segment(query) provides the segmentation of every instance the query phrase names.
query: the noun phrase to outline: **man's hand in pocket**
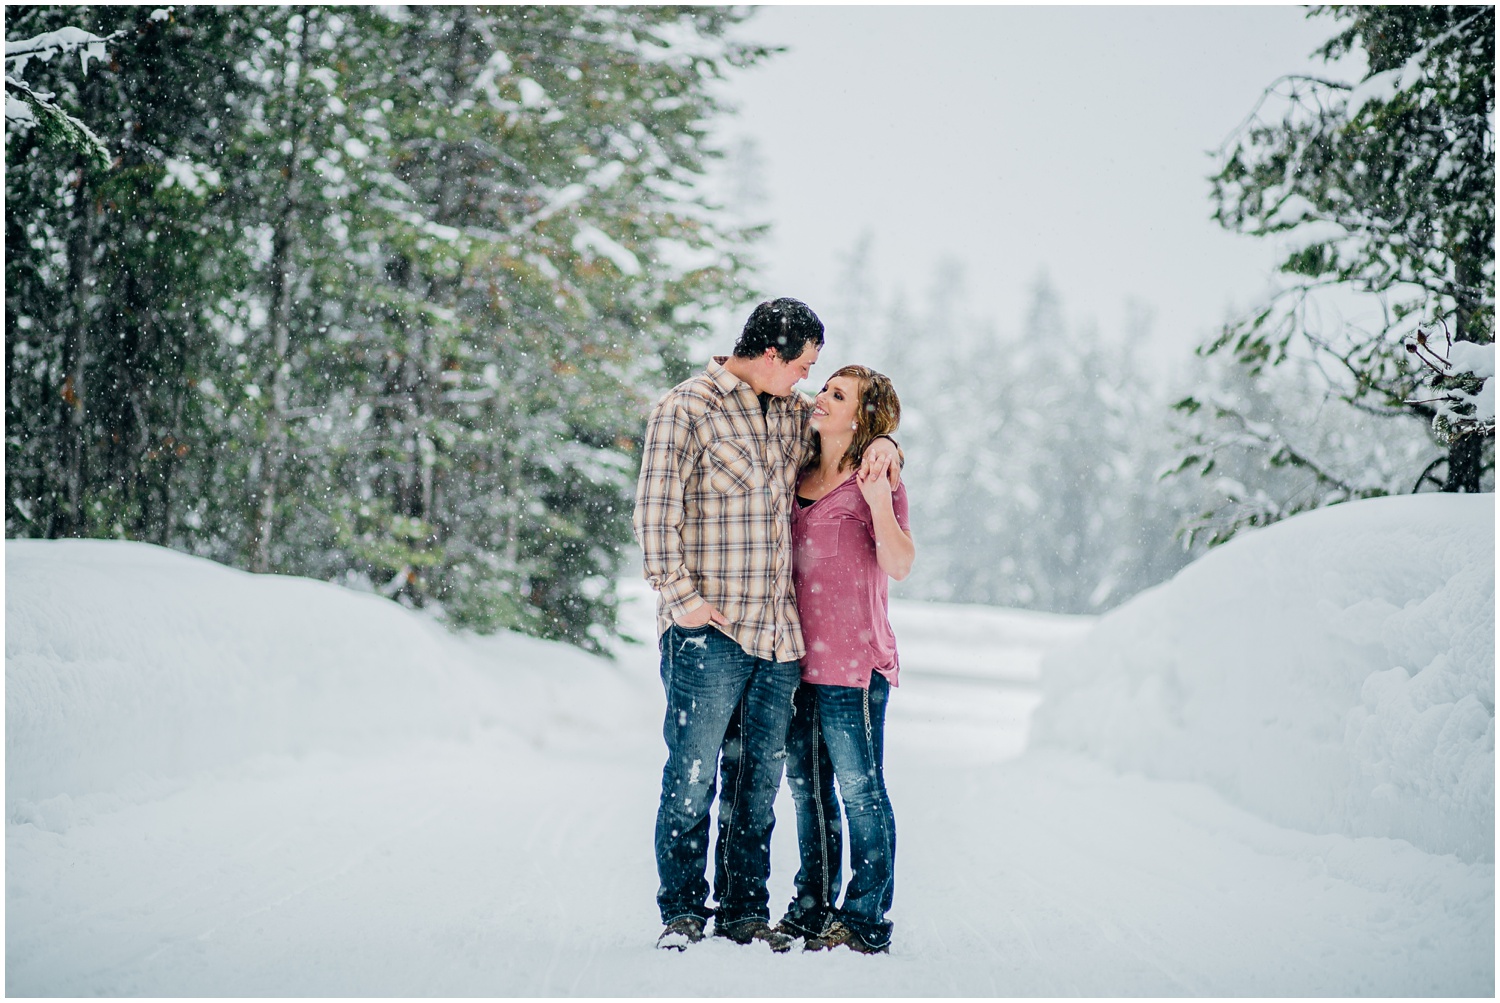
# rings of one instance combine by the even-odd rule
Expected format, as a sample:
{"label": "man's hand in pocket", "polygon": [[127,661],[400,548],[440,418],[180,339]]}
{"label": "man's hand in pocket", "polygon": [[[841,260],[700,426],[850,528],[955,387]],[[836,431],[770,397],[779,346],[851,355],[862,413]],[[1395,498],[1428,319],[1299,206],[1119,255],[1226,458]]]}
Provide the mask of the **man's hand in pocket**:
{"label": "man's hand in pocket", "polygon": [[728,627],[729,623],[728,619],[712,605],[706,602],[683,616],[675,618],[674,622],[680,627],[688,629],[700,627],[711,621],[719,626]]}

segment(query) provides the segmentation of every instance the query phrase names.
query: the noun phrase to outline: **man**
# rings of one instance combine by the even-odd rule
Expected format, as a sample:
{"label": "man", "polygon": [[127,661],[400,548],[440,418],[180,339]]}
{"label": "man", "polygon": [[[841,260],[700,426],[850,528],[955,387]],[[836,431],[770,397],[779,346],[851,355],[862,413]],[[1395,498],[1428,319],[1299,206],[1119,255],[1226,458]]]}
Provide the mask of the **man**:
{"label": "man", "polygon": [[[808,445],[810,404],[792,391],[807,376],[823,344],[824,325],[804,302],[784,298],[760,304],[752,313],[730,357],[716,357],[696,376],[673,388],[657,403],[648,420],[634,515],[635,535],[643,549],[645,575],[658,594],[658,626],[662,678],[667,700],[664,735],[668,749],[655,835],[662,931],[658,947],[681,950],[703,939],[707,919],[715,918],[714,933],[743,944],[761,940],[777,951],[789,950],[792,938],[769,927],[767,883],[774,800],[782,778],[788,727],[804,649],[793,589],[790,515],[799,463]],[[716,774],[721,795],[714,887],[717,910],[708,909],[706,871],[710,808],[716,793]],[[866,449],[866,466],[885,475],[897,451],[888,438]]]}

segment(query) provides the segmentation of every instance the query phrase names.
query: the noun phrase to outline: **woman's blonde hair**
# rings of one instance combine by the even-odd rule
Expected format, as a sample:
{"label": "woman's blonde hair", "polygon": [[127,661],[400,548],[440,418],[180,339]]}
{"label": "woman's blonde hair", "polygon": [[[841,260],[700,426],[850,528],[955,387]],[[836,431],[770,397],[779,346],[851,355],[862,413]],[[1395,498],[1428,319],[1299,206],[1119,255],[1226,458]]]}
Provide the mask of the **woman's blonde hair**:
{"label": "woman's blonde hair", "polygon": [[[851,443],[841,462],[857,468],[862,461],[864,451],[876,437],[895,432],[899,426],[901,407],[899,399],[889,378],[869,367],[858,365],[846,365],[835,372],[829,377],[851,377],[858,381],[859,395],[854,433]],[[813,447],[803,467],[815,465],[821,453],[821,438],[814,432]]]}

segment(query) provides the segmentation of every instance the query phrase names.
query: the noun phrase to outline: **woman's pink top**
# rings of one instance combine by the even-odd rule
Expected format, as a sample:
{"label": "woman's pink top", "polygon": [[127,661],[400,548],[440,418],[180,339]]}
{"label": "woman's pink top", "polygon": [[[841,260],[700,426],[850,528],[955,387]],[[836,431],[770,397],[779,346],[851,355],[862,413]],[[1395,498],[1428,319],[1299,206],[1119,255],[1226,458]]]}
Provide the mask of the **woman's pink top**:
{"label": "woman's pink top", "polygon": [[[888,617],[888,575],[878,565],[872,513],[853,476],[810,505],[793,507],[794,580],[798,607],[807,653],[803,658],[801,680],[810,683],[868,688],[873,671],[878,671],[893,685],[897,685],[899,668],[895,639]],[[899,527],[909,531],[907,498],[903,484],[893,494],[893,509]]]}

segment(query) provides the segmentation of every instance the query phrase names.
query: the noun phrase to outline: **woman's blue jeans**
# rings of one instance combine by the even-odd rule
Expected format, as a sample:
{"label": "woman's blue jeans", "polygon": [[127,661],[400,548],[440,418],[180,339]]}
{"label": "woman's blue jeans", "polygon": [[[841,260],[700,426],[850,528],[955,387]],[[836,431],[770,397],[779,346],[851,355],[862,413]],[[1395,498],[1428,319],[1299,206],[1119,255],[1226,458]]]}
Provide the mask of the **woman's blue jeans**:
{"label": "woman's blue jeans", "polygon": [[[754,657],[716,628],[684,628],[673,626],[660,636],[661,674],[667,701],[663,733],[668,749],[655,832],[655,849],[660,882],[658,901],[663,924],[690,915],[706,919],[713,914],[722,928],[754,919],[769,920],[767,887],[775,798],[782,780],[793,695],[801,673],[797,662],[777,662]],[[717,909],[711,913],[706,904],[709,891],[706,879],[710,808],[716,792],[721,789],[714,885]]]}
{"label": "woman's blue jeans", "polygon": [[[881,948],[890,942],[892,924],[886,919],[893,897],[896,835],[894,817],[883,774],[883,740],[885,713],[891,688],[883,676],[874,672],[869,689],[803,683],[797,692],[789,735],[787,772],[796,810],[801,864],[795,880],[796,896],[783,920],[806,935],[819,934],[834,917],[853,929],[871,947]],[[841,885],[842,829],[834,788],[835,776],[847,821],[852,874],[840,908],[833,907]]]}

